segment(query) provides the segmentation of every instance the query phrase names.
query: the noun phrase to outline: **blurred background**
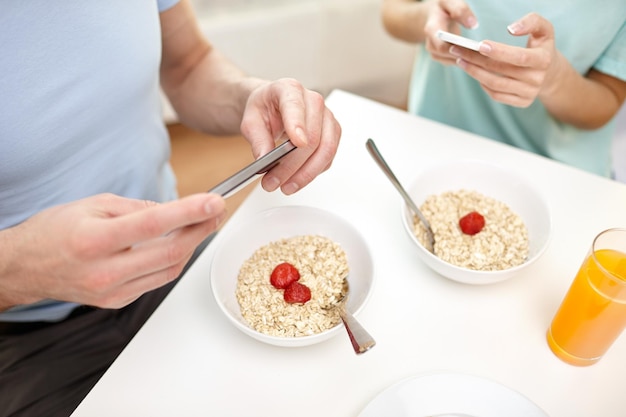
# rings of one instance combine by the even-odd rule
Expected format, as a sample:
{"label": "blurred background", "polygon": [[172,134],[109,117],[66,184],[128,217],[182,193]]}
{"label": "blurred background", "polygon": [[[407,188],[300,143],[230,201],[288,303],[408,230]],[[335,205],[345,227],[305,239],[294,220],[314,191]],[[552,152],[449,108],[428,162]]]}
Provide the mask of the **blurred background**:
{"label": "blurred background", "polygon": [[[309,88],[317,91],[325,96],[334,89],[341,89],[400,108],[405,108],[409,78],[415,56],[415,47],[391,38],[384,30],[380,16],[381,0],[192,0],[202,28],[210,41],[236,64],[246,71],[257,76],[270,79],[285,77],[296,78]],[[173,141],[173,165],[179,176],[181,194],[200,191],[251,159],[247,145],[240,138],[227,142],[199,135],[176,124],[176,116],[164,99],[165,114]],[[614,147],[617,179],[626,182],[626,109],[622,109]],[[205,153],[197,148],[198,140],[205,146]],[[221,168],[218,161],[232,161]],[[213,163],[217,163],[219,168],[211,168]]]}
{"label": "blurred background", "polygon": [[404,106],[406,101],[407,85],[414,56],[415,47],[391,38],[385,33],[380,16],[380,0],[192,0],[203,29],[209,40],[236,64],[248,72],[257,76],[272,79],[287,77],[297,78],[306,86],[326,95],[335,87],[397,106]]}

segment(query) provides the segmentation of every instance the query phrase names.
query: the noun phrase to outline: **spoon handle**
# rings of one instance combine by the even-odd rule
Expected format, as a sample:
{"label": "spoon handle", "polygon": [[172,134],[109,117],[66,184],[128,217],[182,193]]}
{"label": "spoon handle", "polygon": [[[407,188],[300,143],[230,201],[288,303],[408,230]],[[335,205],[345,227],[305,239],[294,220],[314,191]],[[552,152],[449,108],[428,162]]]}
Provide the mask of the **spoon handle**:
{"label": "spoon handle", "polygon": [[372,139],[371,138],[366,141],[366,147],[373,158],[395,187],[400,193],[413,212],[417,215],[425,227],[431,246],[434,245],[434,237],[432,234],[432,230],[428,221],[423,215],[419,209],[405,190],[385,160]]}
{"label": "spoon handle", "polygon": [[347,312],[343,306],[339,308],[339,313],[350,339],[353,348],[356,354],[361,354],[372,348],[376,343],[374,339],[348,311]]}

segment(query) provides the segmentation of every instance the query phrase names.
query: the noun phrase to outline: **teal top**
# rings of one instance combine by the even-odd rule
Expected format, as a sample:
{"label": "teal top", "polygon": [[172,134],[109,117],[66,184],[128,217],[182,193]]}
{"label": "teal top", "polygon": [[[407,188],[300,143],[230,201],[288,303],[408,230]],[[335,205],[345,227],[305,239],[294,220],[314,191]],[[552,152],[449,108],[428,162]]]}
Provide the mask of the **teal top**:
{"label": "teal top", "polygon": [[[0,1],[0,38],[2,42],[0,60],[0,230],[20,223],[46,208],[96,194],[108,192],[131,198],[166,201],[177,197],[175,179],[169,164],[170,142],[162,117],[159,84],[161,45],[159,12],[171,7],[177,0],[128,1],[124,0],[90,1],[72,0],[56,2],[46,0]],[[60,320],[77,305],[53,300],[46,300],[35,304],[16,307],[0,314],[0,321]]]}
{"label": "teal top", "polygon": [[[423,46],[417,56],[410,86],[408,108],[410,112],[560,161],[603,176],[610,176],[612,168],[611,149],[615,119],[597,130],[582,130],[554,119],[538,99],[527,108],[518,108],[496,102],[487,95],[476,81],[455,65],[445,66],[433,61]],[[556,47],[580,74],[585,74],[592,68],[622,80],[626,80],[626,0],[605,0],[599,4],[590,0],[529,1],[469,0],[468,4],[478,19],[479,27],[473,30],[462,29],[462,35],[477,40],[487,39],[518,46],[525,46],[527,37],[514,37],[507,32],[507,26],[530,12],[536,12],[549,20],[555,28]]]}

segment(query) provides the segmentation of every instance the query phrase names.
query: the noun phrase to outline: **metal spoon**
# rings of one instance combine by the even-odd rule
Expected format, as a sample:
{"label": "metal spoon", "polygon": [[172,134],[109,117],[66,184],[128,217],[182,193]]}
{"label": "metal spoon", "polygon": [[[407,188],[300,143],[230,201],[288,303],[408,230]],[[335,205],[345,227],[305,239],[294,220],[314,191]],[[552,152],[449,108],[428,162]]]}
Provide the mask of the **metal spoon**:
{"label": "metal spoon", "polygon": [[347,311],[345,307],[346,301],[349,291],[349,286],[347,278],[344,278],[342,290],[340,298],[329,306],[323,308],[336,308],[347,332],[356,355],[364,353],[374,347],[376,343],[374,339],[362,326],[351,313]]}
{"label": "metal spoon", "polygon": [[430,246],[431,253],[433,250],[435,241],[433,232],[428,221],[408,194],[386,162],[379,151],[374,142],[370,137],[365,144],[370,154],[400,193],[411,210],[420,220],[425,227]]}

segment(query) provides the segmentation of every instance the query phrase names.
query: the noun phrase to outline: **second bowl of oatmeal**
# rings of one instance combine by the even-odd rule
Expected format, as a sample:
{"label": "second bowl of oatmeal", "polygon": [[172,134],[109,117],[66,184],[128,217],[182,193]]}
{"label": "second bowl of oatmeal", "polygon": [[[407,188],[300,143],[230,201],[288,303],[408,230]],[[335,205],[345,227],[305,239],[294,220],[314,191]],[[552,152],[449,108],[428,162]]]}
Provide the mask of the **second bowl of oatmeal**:
{"label": "second bowl of oatmeal", "polygon": [[548,246],[551,233],[551,216],[545,197],[519,174],[495,164],[477,160],[452,160],[424,169],[406,189],[430,223],[435,235],[434,253],[427,249],[425,231],[406,205],[402,204],[402,220],[410,239],[415,243],[420,259],[439,274],[456,281],[471,284],[487,284],[502,281],[517,275],[540,257]]}
{"label": "second bowl of oatmeal", "polygon": [[[217,246],[211,266],[210,275],[212,291],[218,305],[232,324],[247,335],[271,345],[294,347],[318,343],[345,331],[333,303],[343,297],[343,278],[348,277],[349,294],[344,300],[349,311],[357,316],[369,298],[373,287],[373,262],[367,245],[357,228],[338,215],[318,208],[306,206],[280,206],[256,213],[237,224],[229,224],[215,237]],[[346,349],[351,348],[346,334]]]}

